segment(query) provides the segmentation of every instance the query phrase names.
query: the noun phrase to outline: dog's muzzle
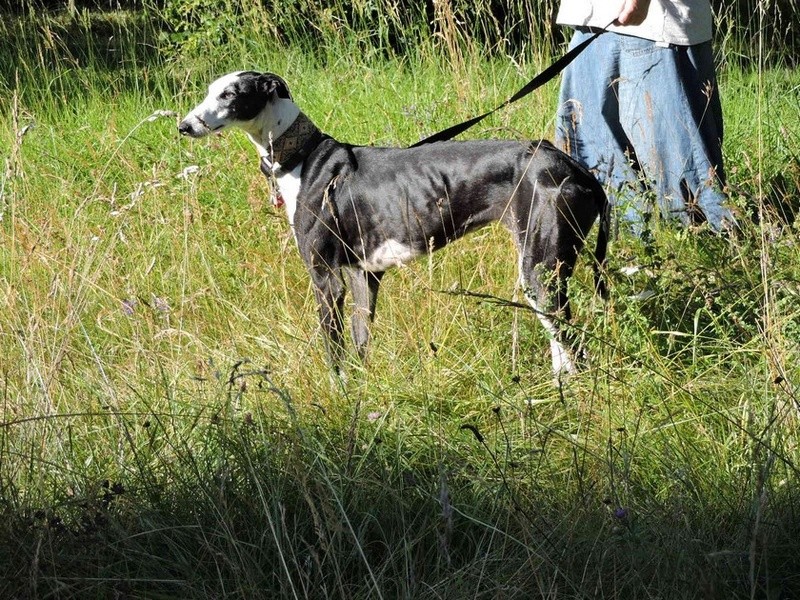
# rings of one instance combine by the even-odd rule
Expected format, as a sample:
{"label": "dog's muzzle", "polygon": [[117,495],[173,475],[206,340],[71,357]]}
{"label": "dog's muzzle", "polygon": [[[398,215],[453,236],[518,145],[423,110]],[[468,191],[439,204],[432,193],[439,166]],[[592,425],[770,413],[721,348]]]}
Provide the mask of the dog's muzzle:
{"label": "dog's muzzle", "polygon": [[202,118],[190,115],[181,122],[178,126],[178,130],[181,135],[192,137],[202,137],[220,129],[225,125],[221,125],[215,128],[211,128]]}
{"label": "dog's muzzle", "polygon": [[181,135],[190,135],[192,131],[192,126],[188,121],[184,120],[178,126],[178,130]]}

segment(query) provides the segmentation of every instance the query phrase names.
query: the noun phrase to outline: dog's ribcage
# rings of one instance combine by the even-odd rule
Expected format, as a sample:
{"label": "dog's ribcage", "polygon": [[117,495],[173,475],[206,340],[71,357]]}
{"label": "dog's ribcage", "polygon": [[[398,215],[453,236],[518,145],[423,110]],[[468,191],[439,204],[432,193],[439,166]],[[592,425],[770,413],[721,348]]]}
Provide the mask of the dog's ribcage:
{"label": "dog's ribcage", "polygon": [[[565,183],[559,172],[559,163],[546,160],[550,146],[539,149],[534,160],[527,143],[496,141],[470,142],[442,143],[416,149],[384,149],[336,146],[325,161],[312,161],[309,169],[324,168],[330,173],[304,172],[295,222],[297,227],[314,228],[324,224],[339,242],[347,264],[357,264],[366,270],[380,271],[441,247],[470,231],[499,219],[516,234],[517,242],[525,242],[521,236],[531,223],[537,229],[548,228],[546,222],[530,223],[542,196]],[[328,254],[333,248],[316,248],[315,253]],[[306,186],[305,181],[324,182]]]}

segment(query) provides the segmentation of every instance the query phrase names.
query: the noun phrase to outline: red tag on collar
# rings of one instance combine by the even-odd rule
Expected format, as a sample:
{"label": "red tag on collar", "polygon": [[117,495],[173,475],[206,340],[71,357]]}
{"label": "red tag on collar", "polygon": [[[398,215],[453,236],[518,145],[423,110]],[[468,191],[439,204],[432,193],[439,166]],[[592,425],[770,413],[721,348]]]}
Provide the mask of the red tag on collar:
{"label": "red tag on collar", "polygon": [[278,193],[273,194],[273,198],[272,200],[273,206],[277,207],[275,208],[280,208],[284,206],[284,200],[280,192],[276,192]]}

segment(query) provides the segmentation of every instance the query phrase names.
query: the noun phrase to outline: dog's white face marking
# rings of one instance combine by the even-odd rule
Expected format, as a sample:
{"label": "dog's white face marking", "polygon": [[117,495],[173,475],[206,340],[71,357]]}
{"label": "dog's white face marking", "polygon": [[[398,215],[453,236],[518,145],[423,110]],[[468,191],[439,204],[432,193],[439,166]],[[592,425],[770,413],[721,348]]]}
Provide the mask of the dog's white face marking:
{"label": "dog's white face marking", "polygon": [[188,113],[183,122],[191,125],[192,129],[187,132],[192,137],[202,137],[214,132],[220,132],[234,122],[230,117],[230,102],[235,92],[233,88],[235,83],[240,76],[242,72],[234,72],[220,77],[209,85],[207,94],[203,101]]}
{"label": "dog's white face marking", "polygon": [[[188,113],[179,126],[179,131],[183,134],[195,138],[203,137],[212,133],[219,133],[231,126],[236,126],[245,131],[257,146],[260,154],[264,156],[268,151],[270,139],[277,139],[297,117],[299,109],[289,97],[282,80],[269,74],[261,74],[250,71],[238,71],[224,75],[210,84],[204,100]],[[276,93],[276,79],[284,93]]]}
{"label": "dog's white face marking", "polygon": [[389,239],[376,248],[371,254],[360,261],[359,266],[366,271],[371,272],[382,272],[392,267],[399,266],[417,257],[420,253],[409,246],[394,239]]}

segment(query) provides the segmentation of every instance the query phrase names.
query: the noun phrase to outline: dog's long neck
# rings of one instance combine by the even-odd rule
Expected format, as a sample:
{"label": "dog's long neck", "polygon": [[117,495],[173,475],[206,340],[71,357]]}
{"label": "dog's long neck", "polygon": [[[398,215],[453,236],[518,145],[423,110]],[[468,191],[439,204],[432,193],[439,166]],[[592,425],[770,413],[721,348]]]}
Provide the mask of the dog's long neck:
{"label": "dog's long neck", "polygon": [[291,100],[283,99],[275,103],[270,111],[263,111],[263,116],[247,124],[243,128],[256,147],[260,157],[260,168],[270,182],[274,206],[285,206],[290,226],[294,227],[294,216],[297,205],[301,182],[301,164],[325,136]]}
{"label": "dog's long neck", "polygon": [[275,164],[279,165],[279,171],[290,172],[306,158],[316,147],[324,137],[322,133],[304,113],[300,112],[295,120],[281,136],[271,142],[271,155],[262,159],[268,161],[275,172]]}
{"label": "dog's long neck", "polygon": [[247,131],[248,135],[257,148],[261,159],[262,170],[269,175],[274,175],[278,177],[282,174],[291,172],[296,166],[303,162],[325,136],[308,117],[290,100],[282,103],[273,113],[275,119],[268,123],[264,123],[254,131]]}

